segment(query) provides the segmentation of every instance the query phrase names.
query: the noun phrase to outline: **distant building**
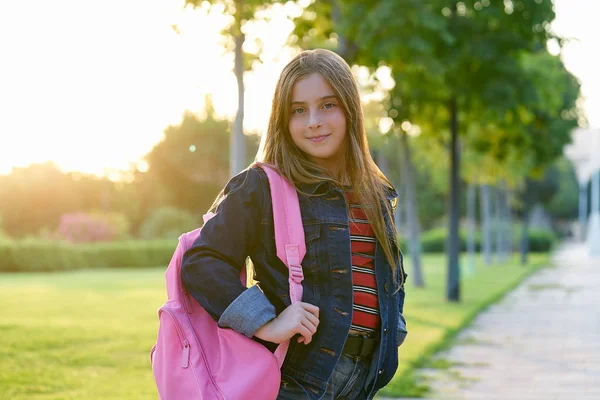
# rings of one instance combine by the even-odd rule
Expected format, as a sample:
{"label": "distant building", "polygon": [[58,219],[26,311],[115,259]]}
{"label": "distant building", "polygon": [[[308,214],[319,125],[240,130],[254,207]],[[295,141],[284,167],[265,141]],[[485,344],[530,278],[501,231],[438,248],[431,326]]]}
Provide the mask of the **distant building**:
{"label": "distant building", "polygon": [[[600,257],[600,129],[586,128],[578,128],[572,132],[572,144],[566,146],[564,152],[566,156],[574,165],[580,189],[579,194],[579,214],[580,236],[586,239],[590,253],[594,256]],[[588,185],[591,180],[591,205],[588,207]],[[590,210],[588,219],[588,209]]]}

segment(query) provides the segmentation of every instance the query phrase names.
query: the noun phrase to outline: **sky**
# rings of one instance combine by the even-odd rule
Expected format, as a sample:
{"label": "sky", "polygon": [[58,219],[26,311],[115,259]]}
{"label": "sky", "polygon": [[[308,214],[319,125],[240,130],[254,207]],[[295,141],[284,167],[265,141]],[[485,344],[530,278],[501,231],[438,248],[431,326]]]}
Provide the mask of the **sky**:
{"label": "sky", "polygon": [[[161,139],[164,129],[170,124],[179,124],[185,109],[201,114],[206,93],[211,93],[218,115],[233,118],[237,104],[237,86],[232,70],[234,56],[227,50],[220,32],[229,19],[218,12],[209,13],[208,8],[195,9],[185,8],[182,0],[107,0],[92,3],[73,0],[42,1],[38,0],[20,1],[0,0],[0,174],[9,173],[12,167],[51,160],[64,170],[108,175],[135,163]],[[585,97],[584,108],[593,127],[600,124],[600,56],[591,57],[598,48],[595,38],[600,38],[600,24],[593,20],[600,10],[600,2],[589,0],[555,0],[557,17],[552,29],[562,36],[573,38],[563,51],[566,66],[581,80]],[[257,37],[263,41],[262,63],[246,76],[246,98],[245,128],[247,132],[262,132],[267,124],[271,98],[279,71],[293,55],[293,49],[281,49],[294,24],[289,19],[299,11],[289,5],[277,7],[272,13],[269,21],[248,28],[246,48],[251,51]]]}

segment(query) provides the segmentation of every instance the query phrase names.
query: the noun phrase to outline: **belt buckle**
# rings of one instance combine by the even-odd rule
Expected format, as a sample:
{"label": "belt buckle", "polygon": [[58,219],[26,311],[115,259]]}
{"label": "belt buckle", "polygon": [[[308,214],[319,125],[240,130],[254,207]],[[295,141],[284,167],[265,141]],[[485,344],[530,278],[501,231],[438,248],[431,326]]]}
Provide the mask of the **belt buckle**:
{"label": "belt buckle", "polygon": [[366,340],[369,337],[365,335],[361,335],[351,334],[349,335],[355,340],[359,340],[358,350],[355,355],[356,356],[362,356],[365,348]]}
{"label": "belt buckle", "polygon": [[366,340],[368,336],[364,335],[360,335],[361,339],[360,350],[359,348],[358,356],[363,356],[363,352],[365,347]]}

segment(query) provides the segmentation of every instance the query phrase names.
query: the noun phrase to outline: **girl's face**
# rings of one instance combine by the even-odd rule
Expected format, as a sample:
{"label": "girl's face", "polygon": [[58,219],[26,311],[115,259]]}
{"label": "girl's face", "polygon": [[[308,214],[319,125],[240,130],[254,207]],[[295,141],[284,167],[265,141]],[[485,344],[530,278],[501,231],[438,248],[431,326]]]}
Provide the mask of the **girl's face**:
{"label": "girl's face", "polygon": [[336,173],[339,166],[339,162],[343,154],[346,131],[346,119],[340,103],[331,87],[320,73],[314,73],[294,83],[290,112],[289,127],[292,140],[299,149],[312,161],[332,172]]}

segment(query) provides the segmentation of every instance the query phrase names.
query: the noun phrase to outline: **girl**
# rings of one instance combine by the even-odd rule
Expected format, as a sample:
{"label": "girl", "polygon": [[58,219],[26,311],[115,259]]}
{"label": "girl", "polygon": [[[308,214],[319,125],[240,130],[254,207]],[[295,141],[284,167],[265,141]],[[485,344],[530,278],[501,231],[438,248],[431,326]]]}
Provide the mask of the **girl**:
{"label": "girl", "polygon": [[[277,83],[268,128],[256,160],[274,166],[280,174],[294,184],[298,192],[307,250],[302,266],[304,273],[302,302],[290,305],[287,267],[277,258],[270,190],[265,171],[254,165],[231,179],[213,206],[216,215],[206,223],[199,238],[185,254],[182,264],[182,280],[187,290],[218,322],[221,327],[227,327],[259,341],[269,348],[292,338],[282,370],[282,379],[278,399],[369,399],[392,379],[398,364],[398,346],[405,340],[406,328],[403,313],[405,276],[392,218],[393,207],[397,194],[370,156],[357,85],[346,62],[333,52],[319,49],[300,53],[283,70]],[[253,264],[256,285],[246,288],[240,282],[240,269],[249,255]]]}

